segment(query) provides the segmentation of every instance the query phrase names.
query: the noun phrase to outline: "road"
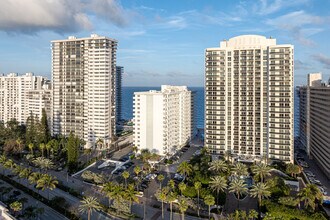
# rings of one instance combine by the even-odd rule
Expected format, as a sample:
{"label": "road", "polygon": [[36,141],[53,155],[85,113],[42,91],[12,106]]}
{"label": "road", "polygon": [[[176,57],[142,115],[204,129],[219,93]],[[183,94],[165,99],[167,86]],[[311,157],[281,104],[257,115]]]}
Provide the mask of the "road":
{"label": "road", "polygon": [[[49,199],[51,199],[56,196],[63,197],[67,201],[70,206],[70,210],[75,213],[79,215],[83,220],[87,220],[88,218],[87,214],[85,213],[80,213],[77,211],[80,204],[81,204],[81,200],[79,198],[75,197],[64,191],[57,188],[56,187],[53,191],[47,190],[44,191],[40,190],[39,191],[25,179],[18,180],[16,177],[11,178],[13,179],[21,184],[38,193],[43,196],[43,197],[48,198],[48,192],[49,194]],[[93,212],[91,216],[91,219],[99,220],[116,219],[118,218],[111,217],[106,214],[102,212],[98,211],[99,212]],[[86,192],[88,192],[84,195],[93,195],[93,197],[95,193],[90,186],[85,185],[81,182],[76,182],[77,186],[81,189],[80,186],[84,186],[84,189],[86,186]],[[75,181],[79,181],[75,179],[75,180],[71,177],[69,177],[69,182],[70,180],[72,184]],[[63,178],[64,177],[60,175],[56,175],[57,178],[60,179],[59,177]],[[54,170],[53,172],[49,172],[52,173],[56,173]],[[9,173],[9,170],[7,170],[7,173]],[[77,187],[73,188],[77,190]]]}
{"label": "road", "polygon": [[44,210],[44,213],[39,216],[39,220],[60,220],[58,219],[69,220],[65,216],[56,211],[43,203],[35,199],[22,191],[21,191],[8,183],[2,180],[3,183],[2,186],[11,187],[15,190],[21,192],[20,196],[18,196],[18,200],[19,199],[24,197],[28,199],[27,203],[23,205],[25,206],[24,207],[32,206],[45,209]]}

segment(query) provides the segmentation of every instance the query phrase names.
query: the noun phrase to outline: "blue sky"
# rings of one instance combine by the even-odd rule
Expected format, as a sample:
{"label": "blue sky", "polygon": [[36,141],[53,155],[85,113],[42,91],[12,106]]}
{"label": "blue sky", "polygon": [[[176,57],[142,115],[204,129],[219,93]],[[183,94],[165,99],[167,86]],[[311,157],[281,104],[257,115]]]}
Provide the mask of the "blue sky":
{"label": "blue sky", "polygon": [[326,80],[329,76],[330,65],[330,0],[253,0],[246,1],[224,0],[210,0],[206,1],[198,0],[124,0],[120,1],[106,0],[1,0],[0,15],[0,73],[15,72],[21,73],[29,72],[50,77],[51,73],[51,59],[50,40],[65,39],[70,35],[84,37],[94,33],[114,38],[119,41],[117,57],[117,65],[125,66],[124,85],[129,86],[158,86],[162,84],[197,86],[202,86],[204,81],[204,50],[208,47],[217,47],[221,40],[244,34],[256,34],[276,38],[279,44],[293,44],[295,48],[295,85],[305,84],[307,72],[322,72]]}

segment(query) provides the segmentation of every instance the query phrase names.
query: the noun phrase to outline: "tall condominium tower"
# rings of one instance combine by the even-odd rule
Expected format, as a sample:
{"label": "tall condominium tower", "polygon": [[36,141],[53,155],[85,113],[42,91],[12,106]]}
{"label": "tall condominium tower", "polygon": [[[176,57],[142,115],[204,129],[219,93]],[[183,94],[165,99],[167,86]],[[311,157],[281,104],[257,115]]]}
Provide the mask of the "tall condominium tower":
{"label": "tall condominium tower", "polygon": [[42,114],[42,109],[45,108],[46,110],[47,116],[50,116],[50,108],[51,92],[49,82],[45,77],[40,76],[36,76],[32,73],[26,73],[25,75],[19,76],[15,73],[11,73],[6,76],[0,76],[0,121],[5,123],[11,119],[15,119],[22,124],[26,123],[27,118],[32,114],[40,119]]}
{"label": "tall condominium tower", "polygon": [[250,35],[243,35],[222,41],[219,47],[206,49],[205,60],[205,103],[206,107],[205,116],[205,145],[213,154],[223,154],[229,152],[235,155],[238,160],[259,160],[263,158],[279,159],[288,162],[293,162],[294,141],[293,112],[293,45],[277,45],[275,39],[268,39],[262,36]]}
{"label": "tall condominium tower", "polygon": [[162,155],[172,155],[179,149],[190,141],[194,129],[193,120],[193,101],[192,92],[188,90],[186,86],[173,86],[163,85],[160,91],[151,90],[146,92],[135,92],[134,95],[133,107],[134,119],[134,143],[138,148],[139,150],[148,149],[152,152]]}
{"label": "tall condominium tower", "polygon": [[53,106],[52,110],[53,120],[53,124],[52,131],[53,135],[61,134],[67,136],[72,132],[79,137],[86,141],[86,147],[94,147],[97,140],[100,139],[104,141],[105,146],[108,146],[115,132],[116,112],[115,87],[116,59],[117,41],[113,39],[92,34],[91,37],[78,39],[72,36],[65,40],[58,40],[52,41],[52,62],[53,92]]}
{"label": "tall condominium tower", "polygon": [[300,86],[300,144],[306,151],[308,156],[316,161],[318,165],[330,180],[330,166],[329,162],[330,154],[329,148],[330,142],[330,129],[328,121],[330,117],[330,85],[325,83],[321,82],[323,76],[319,73],[308,74],[308,86]]}
{"label": "tall condominium tower", "polygon": [[124,67],[120,66],[117,66],[116,69],[116,117],[117,121],[123,120],[122,119],[122,110],[121,112],[122,104],[122,76],[124,72]]}

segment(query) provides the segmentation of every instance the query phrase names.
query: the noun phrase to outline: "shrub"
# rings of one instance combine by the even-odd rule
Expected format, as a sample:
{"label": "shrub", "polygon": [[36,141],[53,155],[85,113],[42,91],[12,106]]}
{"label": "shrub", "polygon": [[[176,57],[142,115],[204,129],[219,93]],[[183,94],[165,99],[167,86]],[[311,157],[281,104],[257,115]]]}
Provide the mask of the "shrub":
{"label": "shrub", "polygon": [[194,187],[190,186],[187,186],[185,190],[183,191],[183,195],[190,198],[194,198],[197,197],[197,193]]}

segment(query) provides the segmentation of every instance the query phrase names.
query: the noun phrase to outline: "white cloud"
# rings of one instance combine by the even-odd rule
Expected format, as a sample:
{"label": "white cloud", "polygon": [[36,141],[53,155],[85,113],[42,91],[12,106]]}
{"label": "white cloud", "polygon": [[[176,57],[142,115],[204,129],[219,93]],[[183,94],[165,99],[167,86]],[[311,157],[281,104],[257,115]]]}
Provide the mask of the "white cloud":
{"label": "white cloud", "polygon": [[27,1],[17,0],[1,0],[0,15],[0,30],[8,32],[14,32],[33,33],[44,30],[50,30],[61,33],[74,32],[81,30],[88,30],[92,29],[92,24],[90,16],[95,16],[115,25],[121,27],[128,24],[132,15],[129,11],[124,10],[121,6],[118,1],[112,0],[31,0]]}
{"label": "white cloud", "polygon": [[314,27],[325,23],[330,18],[318,16],[307,13],[302,10],[300,10],[283,15],[273,19],[267,19],[266,24],[273,26],[280,30],[289,31],[294,39],[302,44],[308,46],[312,46],[316,44],[311,40],[307,38],[311,36],[324,30],[323,29]]}
{"label": "white cloud", "polygon": [[319,62],[324,65],[324,68],[329,69],[330,69],[330,57],[327,56],[323,54],[315,54],[311,56],[315,59],[313,60],[315,60]]}
{"label": "white cloud", "polygon": [[304,5],[310,2],[310,0],[259,0],[254,6],[254,10],[257,14],[262,15],[266,15],[271,14],[277,12],[286,8],[302,5]]}

